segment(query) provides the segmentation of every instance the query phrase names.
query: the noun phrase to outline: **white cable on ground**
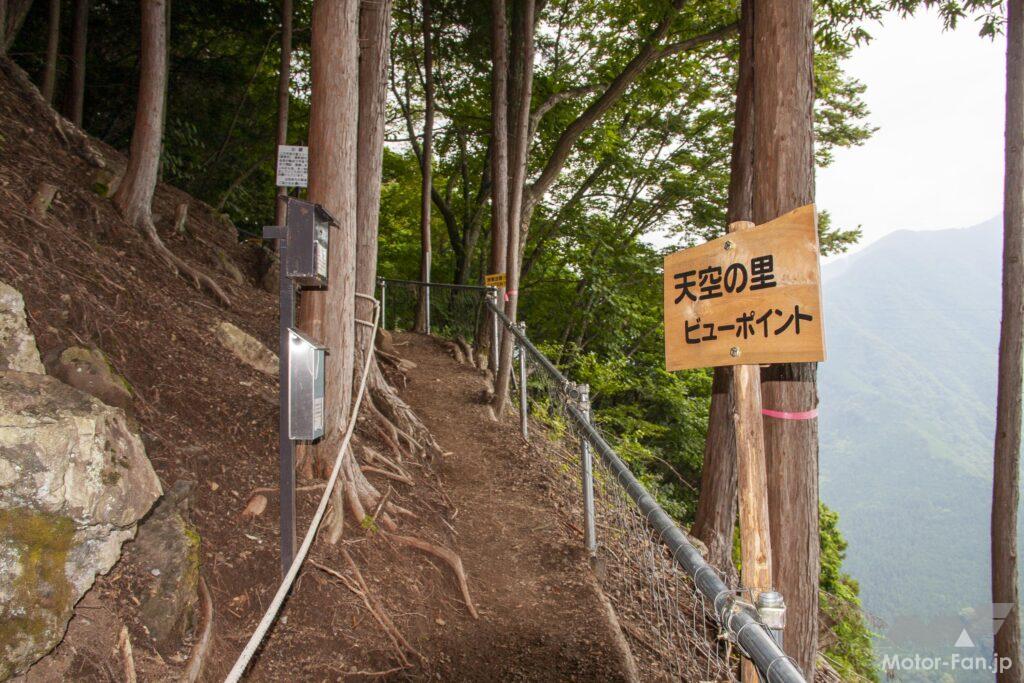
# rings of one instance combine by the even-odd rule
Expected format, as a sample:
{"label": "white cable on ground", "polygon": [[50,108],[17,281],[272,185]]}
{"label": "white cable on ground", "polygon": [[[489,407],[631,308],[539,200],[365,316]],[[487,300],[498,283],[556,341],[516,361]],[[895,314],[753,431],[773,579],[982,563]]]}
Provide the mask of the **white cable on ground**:
{"label": "white cable on ground", "polygon": [[256,651],[274,622],[311,546],[326,510],[332,492],[340,472],[343,459],[354,431],[356,420],[365,390],[369,369],[374,353],[374,341],[379,320],[380,304],[375,298],[357,293],[356,297],[372,301],[374,305],[373,334],[370,338],[358,393],[350,416],[349,423],[321,500],[300,547],[278,590],[260,622],[226,678],[224,683],[237,683],[243,675]]}

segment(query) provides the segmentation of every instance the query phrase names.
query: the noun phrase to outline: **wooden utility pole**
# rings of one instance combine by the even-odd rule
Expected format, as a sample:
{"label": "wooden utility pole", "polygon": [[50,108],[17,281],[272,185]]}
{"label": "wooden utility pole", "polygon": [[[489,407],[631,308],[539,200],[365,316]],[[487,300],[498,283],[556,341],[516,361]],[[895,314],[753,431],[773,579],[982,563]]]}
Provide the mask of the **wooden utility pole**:
{"label": "wooden utility pole", "polygon": [[61,0],[49,0],[47,49],[41,91],[43,97],[47,103],[52,104],[55,88],[59,45]]}
{"label": "wooden utility pole", "polygon": [[1021,632],[1018,584],[1017,541],[1021,438],[1024,331],[1024,0],[1008,0],[1007,37],[1003,261],[1002,284],[1002,317],[1000,341],[991,523],[992,597],[993,603],[1011,606],[995,636],[995,655],[1011,665],[996,675],[999,683],[1020,683],[1024,678],[1021,659]]}
{"label": "wooden utility pole", "polygon": [[[750,591],[754,602],[760,592],[772,588],[772,553],[761,395],[760,390],[760,368],[756,365],[738,365],[731,369],[732,416],[738,487],[742,566],[741,584]],[[747,682],[759,681],[758,672],[750,660],[743,660],[742,679]],[[728,225],[730,233],[754,228],[755,223],[740,221]]]}
{"label": "wooden utility pole", "polygon": [[[784,417],[766,417],[764,426],[774,583],[787,602],[786,648],[809,681],[813,680],[816,655],[819,571],[817,386],[815,363],[784,363],[773,365],[762,372],[762,399],[764,407]],[[753,221],[759,225],[814,202],[813,111],[813,8],[811,0],[757,0],[754,22],[754,132],[753,155],[757,169],[753,179]]]}
{"label": "wooden utility pole", "polygon": [[71,77],[69,82],[66,109],[68,117],[75,125],[82,127],[83,120],[88,18],[90,6],[90,0],[75,0],[72,33]]}
{"label": "wooden utility pole", "polygon": [[[290,98],[290,73],[292,50],[293,0],[282,0],[281,7],[281,21],[280,60],[278,86],[278,104],[276,134],[276,142],[277,146],[287,145]],[[283,226],[285,221],[285,203],[284,198],[287,194],[287,187],[277,187],[277,201],[275,213],[276,225]]]}

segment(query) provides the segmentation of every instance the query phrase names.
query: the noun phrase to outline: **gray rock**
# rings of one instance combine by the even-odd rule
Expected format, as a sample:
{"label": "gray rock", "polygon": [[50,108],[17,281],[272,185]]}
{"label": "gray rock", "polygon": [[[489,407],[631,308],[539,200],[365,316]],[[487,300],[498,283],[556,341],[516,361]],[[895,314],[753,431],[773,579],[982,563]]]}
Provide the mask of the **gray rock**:
{"label": "gray rock", "polygon": [[132,399],[130,385],[116,370],[103,352],[96,348],[70,347],[58,353],[47,354],[46,365],[51,375],[78,389],[99,399],[108,405],[124,408],[130,407]]}
{"label": "gray rock", "polygon": [[258,340],[231,323],[225,321],[211,327],[212,331],[220,343],[244,363],[268,376],[277,377],[278,371],[278,356],[270,350]]}
{"label": "gray rock", "polygon": [[179,480],[164,497],[150,516],[140,524],[137,539],[126,547],[125,560],[140,568],[147,577],[148,585],[146,592],[141,596],[140,618],[159,648],[169,654],[177,649],[196,623],[200,558],[200,538],[188,515],[188,498],[195,483]]}
{"label": "gray rock", "polygon": [[28,327],[22,294],[0,280],[0,369],[43,374],[45,370],[41,361],[34,337]]}
{"label": "gray rock", "polygon": [[127,427],[124,413],[51,377],[39,374],[0,371],[0,680],[22,671],[52,649],[61,639],[76,602],[92,585],[97,574],[107,572],[119,558],[122,543],[134,536],[136,524],[161,494],[160,483],[146,456],[141,439]]}

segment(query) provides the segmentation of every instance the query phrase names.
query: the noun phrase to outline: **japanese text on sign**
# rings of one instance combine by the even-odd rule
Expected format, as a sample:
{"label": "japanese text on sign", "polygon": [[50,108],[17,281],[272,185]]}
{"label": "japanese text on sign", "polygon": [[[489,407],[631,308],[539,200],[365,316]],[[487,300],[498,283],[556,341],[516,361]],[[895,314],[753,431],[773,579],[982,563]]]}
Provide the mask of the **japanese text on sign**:
{"label": "japanese text on sign", "polygon": [[734,233],[693,248],[666,256],[664,278],[666,367],[670,370],[728,365],[824,360],[817,233],[813,205],[808,205],[756,228]]}
{"label": "japanese text on sign", "polygon": [[485,286],[502,288],[506,286],[506,273],[497,273],[495,274],[488,274],[484,276],[484,280]]}
{"label": "japanese text on sign", "polygon": [[276,186],[281,187],[308,187],[308,146],[295,146],[279,145],[276,172]]}

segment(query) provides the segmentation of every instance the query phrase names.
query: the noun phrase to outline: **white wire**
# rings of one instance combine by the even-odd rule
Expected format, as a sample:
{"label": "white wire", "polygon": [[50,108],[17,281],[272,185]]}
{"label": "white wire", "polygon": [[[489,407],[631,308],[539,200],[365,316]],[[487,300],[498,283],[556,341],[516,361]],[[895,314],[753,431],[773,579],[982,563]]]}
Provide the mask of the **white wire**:
{"label": "white wire", "polygon": [[326,510],[329,499],[339,475],[344,455],[350,442],[365,389],[368,373],[374,352],[374,338],[379,322],[380,304],[375,298],[356,294],[360,297],[374,302],[373,335],[370,337],[358,393],[343,440],[319,505],[296,556],[269,606],[260,622],[226,678],[224,683],[237,683],[245,672],[252,658],[275,620],[284,601],[310,548]]}

